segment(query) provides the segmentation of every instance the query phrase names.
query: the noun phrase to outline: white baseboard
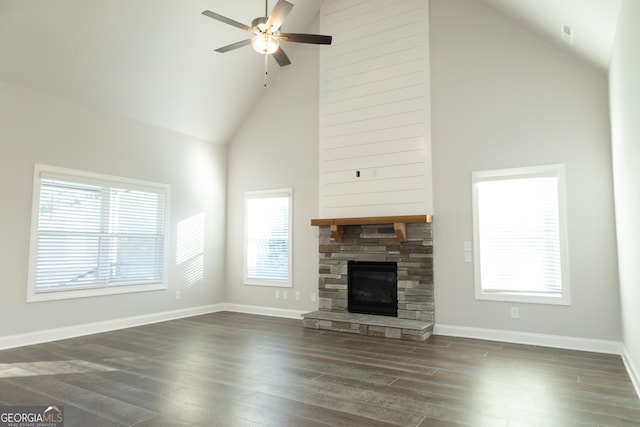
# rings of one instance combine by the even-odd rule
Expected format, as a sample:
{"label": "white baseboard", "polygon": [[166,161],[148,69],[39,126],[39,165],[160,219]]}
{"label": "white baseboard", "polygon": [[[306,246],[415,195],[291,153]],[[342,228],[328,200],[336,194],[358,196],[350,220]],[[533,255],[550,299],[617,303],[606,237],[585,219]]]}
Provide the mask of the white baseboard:
{"label": "white baseboard", "polygon": [[0,350],[71,338],[148,324],[222,311],[224,310],[224,304],[216,304],[149,314],[124,318],[51,329],[27,333],[0,337]]}
{"label": "white baseboard", "polygon": [[309,312],[309,310],[301,311],[302,310],[283,309],[259,306],[237,304],[225,303],[223,305],[225,311],[269,316],[296,319],[301,319],[303,314]]}
{"label": "white baseboard", "polygon": [[621,342],[615,341],[592,339],[522,332],[447,325],[437,324],[434,327],[434,334],[459,337],[479,339],[512,343],[557,348],[621,355],[623,347]]}
{"label": "white baseboard", "polygon": [[623,344],[623,349],[622,356],[625,366],[633,384],[636,392],[637,396],[640,397],[640,372],[637,366],[635,365],[631,356],[628,352],[627,348]]}

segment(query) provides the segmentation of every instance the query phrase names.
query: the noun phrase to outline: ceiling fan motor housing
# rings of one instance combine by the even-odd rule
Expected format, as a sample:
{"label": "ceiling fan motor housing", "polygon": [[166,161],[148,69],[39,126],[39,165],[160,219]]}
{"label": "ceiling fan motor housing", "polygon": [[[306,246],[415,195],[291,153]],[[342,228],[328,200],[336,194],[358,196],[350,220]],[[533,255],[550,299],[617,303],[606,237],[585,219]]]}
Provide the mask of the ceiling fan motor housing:
{"label": "ceiling fan motor housing", "polygon": [[256,17],[252,22],[251,26],[256,29],[257,29],[262,32],[266,29],[266,25],[268,18],[266,17]]}

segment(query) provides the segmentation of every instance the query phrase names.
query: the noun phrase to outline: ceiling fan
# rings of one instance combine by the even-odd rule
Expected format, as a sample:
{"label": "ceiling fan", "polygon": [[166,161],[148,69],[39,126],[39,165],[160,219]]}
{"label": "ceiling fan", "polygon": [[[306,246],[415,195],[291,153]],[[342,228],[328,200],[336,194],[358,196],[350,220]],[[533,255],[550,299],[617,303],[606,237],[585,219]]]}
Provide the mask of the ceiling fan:
{"label": "ceiling fan", "polygon": [[[311,34],[289,33],[281,33],[279,30],[288,15],[293,7],[293,4],[284,0],[278,0],[271,13],[271,15],[255,18],[250,26],[241,23],[208,10],[202,12],[202,14],[219,21],[237,27],[253,34],[253,37],[216,49],[217,52],[224,53],[251,44],[256,51],[266,56],[271,54],[280,66],[285,66],[291,63],[288,57],[282,49],[279,42],[283,41],[309,44],[330,45],[332,41],[332,36]],[[267,15],[268,0],[265,0],[265,15]]]}

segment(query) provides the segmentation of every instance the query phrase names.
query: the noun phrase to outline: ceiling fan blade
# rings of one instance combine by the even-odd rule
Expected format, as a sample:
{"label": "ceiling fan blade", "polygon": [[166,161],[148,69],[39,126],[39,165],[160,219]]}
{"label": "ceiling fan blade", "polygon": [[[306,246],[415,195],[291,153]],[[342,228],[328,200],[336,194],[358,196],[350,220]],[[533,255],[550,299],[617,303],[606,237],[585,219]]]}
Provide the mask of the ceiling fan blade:
{"label": "ceiling fan blade", "polygon": [[332,42],[332,36],[311,34],[286,33],[282,33],[277,36],[278,39],[290,42],[304,43],[313,44],[330,45]]}
{"label": "ceiling fan blade", "polygon": [[246,39],[248,40],[243,40],[232,44],[215,49],[216,52],[224,53],[229,51],[234,50],[247,45],[251,44],[252,39]]}
{"label": "ceiling fan blade", "polygon": [[211,18],[219,21],[236,27],[250,32],[255,33],[254,29],[246,25],[231,19],[215,13],[208,10],[204,10],[202,14]]}
{"label": "ceiling fan blade", "polygon": [[285,0],[279,0],[277,4],[274,7],[268,19],[267,24],[267,28],[270,32],[274,32],[278,30],[290,12],[293,7],[293,4],[288,2]]}
{"label": "ceiling fan blade", "polygon": [[272,54],[277,63],[281,66],[285,66],[291,64],[291,62],[288,57],[282,49],[281,47]]}

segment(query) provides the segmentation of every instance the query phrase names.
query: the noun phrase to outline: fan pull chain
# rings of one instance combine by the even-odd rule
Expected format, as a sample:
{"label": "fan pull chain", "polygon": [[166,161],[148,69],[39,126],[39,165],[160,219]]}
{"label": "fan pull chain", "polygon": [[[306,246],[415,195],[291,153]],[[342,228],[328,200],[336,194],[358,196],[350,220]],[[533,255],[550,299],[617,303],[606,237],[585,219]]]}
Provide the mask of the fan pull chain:
{"label": "fan pull chain", "polygon": [[265,52],[264,57],[264,61],[265,59],[264,66],[264,71],[265,69],[264,78],[264,86],[266,89],[267,85],[268,67],[268,56]]}

